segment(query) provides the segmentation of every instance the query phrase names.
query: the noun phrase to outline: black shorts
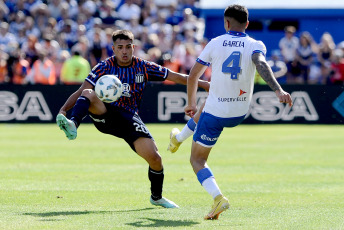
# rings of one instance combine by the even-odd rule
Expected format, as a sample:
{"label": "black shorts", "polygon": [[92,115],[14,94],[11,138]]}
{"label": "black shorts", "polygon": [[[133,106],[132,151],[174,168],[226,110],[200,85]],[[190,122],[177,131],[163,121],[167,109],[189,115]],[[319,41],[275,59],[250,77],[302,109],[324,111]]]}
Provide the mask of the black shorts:
{"label": "black shorts", "polygon": [[123,139],[129,144],[132,149],[136,152],[135,148],[133,144],[138,138],[143,137],[153,139],[148,129],[141,119],[137,113],[133,113],[125,110],[121,108],[112,106],[104,103],[108,111],[104,115],[100,115],[88,114],[92,119],[95,126],[99,131],[103,133],[112,135]]}

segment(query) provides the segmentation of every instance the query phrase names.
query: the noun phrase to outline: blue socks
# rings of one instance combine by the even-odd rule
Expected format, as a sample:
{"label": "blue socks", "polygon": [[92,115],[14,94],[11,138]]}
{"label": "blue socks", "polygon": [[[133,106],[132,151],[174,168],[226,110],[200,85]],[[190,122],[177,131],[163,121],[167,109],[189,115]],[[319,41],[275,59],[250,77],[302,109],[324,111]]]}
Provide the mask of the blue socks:
{"label": "blue socks", "polygon": [[211,168],[204,168],[200,170],[197,173],[197,177],[199,181],[201,184],[202,186],[202,184],[205,180],[209,178],[214,177],[214,176],[211,170],[209,169]]}
{"label": "blue socks", "polygon": [[191,118],[187,123],[188,128],[193,131],[195,130],[197,124],[194,122],[193,118]]}
{"label": "blue socks", "polygon": [[80,127],[79,126],[83,118],[88,115],[88,110],[90,105],[90,101],[87,97],[81,96],[80,96],[76,102],[76,103],[73,108],[71,116],[71,120],[76,124],[76,127]]}

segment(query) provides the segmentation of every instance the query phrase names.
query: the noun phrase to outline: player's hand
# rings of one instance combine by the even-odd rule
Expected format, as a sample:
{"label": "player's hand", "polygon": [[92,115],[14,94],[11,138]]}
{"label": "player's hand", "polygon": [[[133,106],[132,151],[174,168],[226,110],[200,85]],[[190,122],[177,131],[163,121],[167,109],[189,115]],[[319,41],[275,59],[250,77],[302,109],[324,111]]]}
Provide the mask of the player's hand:
{"label": "player's hand", "polygon": [[196,114],[197,110],[197,107],[192,105],[187,105],[184,110],[186,115],[192,118]]}
{"label": "player's hand", "polygon": [[291,107],[293,104],[292,99],[289,93],[288,93],[281,89],[282,90],[277,90],[275,91],[276,95],[279,99],[280,103],[285,103],[289,105]]}

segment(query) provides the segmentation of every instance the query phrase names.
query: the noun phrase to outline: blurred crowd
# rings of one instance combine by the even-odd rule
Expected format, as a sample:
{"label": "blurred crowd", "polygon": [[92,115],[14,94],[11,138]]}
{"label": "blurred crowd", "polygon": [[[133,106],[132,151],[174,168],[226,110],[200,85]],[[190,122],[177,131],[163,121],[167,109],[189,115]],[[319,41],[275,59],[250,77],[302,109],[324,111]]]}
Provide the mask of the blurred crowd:
{"label": "blurred crowd", "polygon": [[[135,36],[135,51],[134,55],[165,66],[174,71],[188,73],[208,40],[203,37],[205,26],[204,20],[199,16],[198,0],[5,0],[0,2],[0,84],[81,84],[92,67],[102,60],[113,55],[111,33],[117,29],[127,29],[133,32]],[[285,37],[280,40],[280,51],[272,52],[270,63],[280,83],[335,84],[344,84],[344,62],[343,57],[344,43],[334,44],[331,34],[325,33],[320,44],[316,44],[309,33],[302,33],[299,38],[295,36],[295,28],[287,27]],[[210,79],[210,67],[202,77],[205,81]],[[173,84],[167,80],[164,84]]]}
{"label": "blurred crowd", "polygon": [[273,50],[269,63],[279,82],[283,84],[317,84],[328,85],[337,84],[344,85],[344,40],[338,44],[335,44],[333,38],[330,33],[326,32],[321,36],[319,45],[316,43],[310,33],[306,31],[300,33],[299,37],[295,36],[296,28],[292,26],[287,26],[285,29],[285,36],[280,40],[279,45],[280,50]]}

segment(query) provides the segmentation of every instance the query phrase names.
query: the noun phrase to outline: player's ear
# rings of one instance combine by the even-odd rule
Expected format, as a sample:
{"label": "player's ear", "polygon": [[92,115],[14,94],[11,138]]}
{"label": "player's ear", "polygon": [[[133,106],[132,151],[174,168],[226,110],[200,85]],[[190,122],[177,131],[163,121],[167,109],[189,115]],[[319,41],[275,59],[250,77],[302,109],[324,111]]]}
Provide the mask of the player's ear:
{"label": "player's ear", "polygon": [[224,27],[226,31],[228,31],[230,27],[230,20],[229,22],[228,18],[224,18]]}
{"label": "player's ear", "polygon": [[245,29],[247,29],[248,25],[249,25],[249,21],[247,21]]}
{"label": "player's ear", "polygon": [[113,44],[112,47],[113,52],[115,52],[115,46]]}

